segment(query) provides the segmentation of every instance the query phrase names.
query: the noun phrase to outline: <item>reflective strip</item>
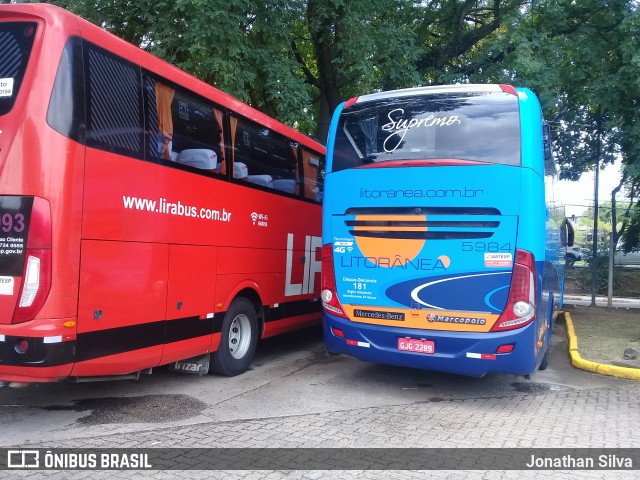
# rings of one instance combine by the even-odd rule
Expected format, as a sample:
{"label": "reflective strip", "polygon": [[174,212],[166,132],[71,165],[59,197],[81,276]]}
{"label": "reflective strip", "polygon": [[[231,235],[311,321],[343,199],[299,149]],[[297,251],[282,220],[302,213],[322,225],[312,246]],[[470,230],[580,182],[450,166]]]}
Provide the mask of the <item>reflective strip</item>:
{"label": "reflective strip", "polygon": [[467,358],[471,358],[487,360],[496,360],[496,355],[494,354],[487,354],[475,353],[467,352],[466,354]]}
{"label": "reflective strip", "polygon": [[348,339],[346,342],[348,345],[357,346],[361,347],[370,348],[370,344],[366,342],[362,342]]}
{"label": "reflective strip", "polygon": [[62,342],[62,336],[60,335],[58,336],[44,337],[43,339],[43,343],[46,344],[58,343]]}

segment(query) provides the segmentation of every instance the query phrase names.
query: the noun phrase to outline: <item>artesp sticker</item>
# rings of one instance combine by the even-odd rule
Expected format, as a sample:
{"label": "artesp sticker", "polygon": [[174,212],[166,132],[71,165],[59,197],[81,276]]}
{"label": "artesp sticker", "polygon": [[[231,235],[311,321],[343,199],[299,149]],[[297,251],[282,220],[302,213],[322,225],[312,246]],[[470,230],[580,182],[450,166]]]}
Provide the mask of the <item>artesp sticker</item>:
{"label": "artesp sticker", "polygon": [[0,276],[0,295],[8,295],[10,296],[14,294],[14,286],[15,282],[13,277],[7,276]]}
{"label": "artesp sticker", "polygon": [[511,253],[484,253],[484,263],[485,267],[490,268],[508,268],[512,267],[513,262],[513,258]]}

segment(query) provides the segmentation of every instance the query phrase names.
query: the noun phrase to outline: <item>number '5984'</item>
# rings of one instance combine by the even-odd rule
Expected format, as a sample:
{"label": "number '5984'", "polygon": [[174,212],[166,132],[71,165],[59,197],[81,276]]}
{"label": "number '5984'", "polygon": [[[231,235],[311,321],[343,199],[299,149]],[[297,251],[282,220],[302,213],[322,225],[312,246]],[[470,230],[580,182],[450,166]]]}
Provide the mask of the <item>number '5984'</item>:
{"label": "number '5984'", "polygon": [[462,250],[469,252],[475,251],[476,252],[507,252],[511,251],[511,244],[509,243],[502,244],[498,242],[462,242]]}

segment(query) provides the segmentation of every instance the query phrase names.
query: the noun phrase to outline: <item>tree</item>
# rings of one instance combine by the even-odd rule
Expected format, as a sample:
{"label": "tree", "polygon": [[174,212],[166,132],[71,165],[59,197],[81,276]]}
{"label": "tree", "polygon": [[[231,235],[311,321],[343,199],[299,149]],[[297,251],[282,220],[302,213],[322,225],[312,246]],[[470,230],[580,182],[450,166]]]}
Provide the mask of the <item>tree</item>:
{"label": "tree", "polygon": [[305,14],[307,34],[294,39],[295,46],[307,43],[307,52],[311,52],[306,61],[301,55],[296,55],[306,75],[306,80],[318,93],[317,98],[318,122],[316,133],[321,139],[326,136],[331,115],[340,102],[352,96],[375,91],[386,85],[391,85],[395,88],[415,85],[420,81],[415,67],[416,55],[416,37],[412,26],[417,11],[413,1],[401,0],[308,0]]}
{"label": "tree", "polygon": [[332,112],[340,102],[353,96],[380,90],[415,86],[440,81],[439,72],[450,68],[501,27],[504,18],[517,12],[525,0],[429,0],[418,2],[411,0],[271,0],[259,2],[244,0],[162,0],[150,3],[128,0],[99,0],[89,3],[78,0],[62,0],[57,3],[169,61],[210,83],[291,125],[308,132],[314,131],[319,138],[325,138]]}
{"label": "tree", "polygon": [[[612,210],[616,211],[615,194],[624,187],[632,207],[640,182],[640,126],[636,119],[640,103],[640,88],[637,81],[640,71],[639,43],[640,25],[637,2],[629,0],[588,0],[577,2],[570,0],[540,0],[527,10],[525,15],[512,17],[493,40],[485,43],[465,64],[460,65],[457,74],[471,81],[476,80],[515,83],[529,86],[539,94],[548,120],[554,129],[554,149],[561,166],[561,178],[577,180],[584,171],[598,169],[622,157],[623,173],[620,184],[614,191]],[[635,225],[640,225],[640,210],[627,207],[628,221],[621,224],[620,230],[614,229],[615,240],[622,235],[627,249],[640,243]]]}
{"label": "tree", "polygon": [[308,29],[316,60],[317,76],[308,80],[320,90],[320,109],[317,133],[322,136],[327,130],[331,112],[343,100],[351,96],[375,91],[429,84],[439,81],[442,77],[441,73],[453,68],[456,63],[499,29],[505,16],[513,15],[525,2],[521,0],[430,0],[421,2],[389,0],[309,0],[307,10]]}
{"label": "tree", "polygon": [[244,0],[160,0],[151,4],[132,0],[63,0],[56,2],[300,130],[325,138],[332,111],[340,102],[351,97],[380,90],[450,82],[495,82],[529,86],[539,94],[554,132],[554,143],[563,178],[576,179],[584,172],[611,162],[621,155],[630,186],[640,180],[640,168],[636,167],[640,152],[640,122],[635,121],[640,101],[639,18],[635,0],[435,0],[267,0],[259,2]]}

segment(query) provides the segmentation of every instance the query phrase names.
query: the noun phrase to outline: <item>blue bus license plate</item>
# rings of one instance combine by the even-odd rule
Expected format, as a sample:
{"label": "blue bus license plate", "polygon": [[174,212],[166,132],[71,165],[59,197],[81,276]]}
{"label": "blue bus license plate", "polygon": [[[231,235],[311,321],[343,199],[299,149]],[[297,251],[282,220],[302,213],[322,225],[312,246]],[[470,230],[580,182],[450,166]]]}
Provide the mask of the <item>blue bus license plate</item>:
{"label": "blue bus license plate", "polygon": [[435,346],[434,341],[425,340],[408,338],[398,338],[398,349],[402,351],[418,352],[419,353],[431,354],[435,353]]}

